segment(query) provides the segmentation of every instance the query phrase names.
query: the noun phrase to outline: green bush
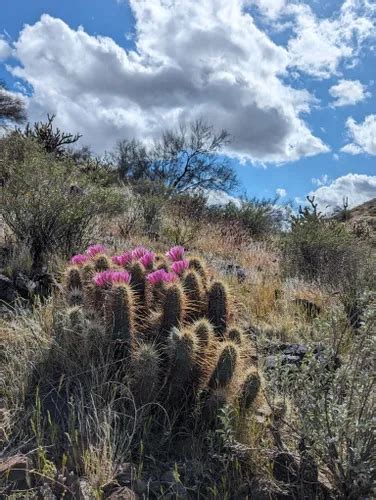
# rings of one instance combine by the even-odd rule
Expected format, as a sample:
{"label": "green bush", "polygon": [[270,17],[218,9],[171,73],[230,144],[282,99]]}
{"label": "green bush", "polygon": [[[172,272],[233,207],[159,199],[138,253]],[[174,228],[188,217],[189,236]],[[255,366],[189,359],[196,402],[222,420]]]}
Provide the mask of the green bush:
{"label": "green bush", "polygon": [[347,230],[344,224],[334,219],[325,218],[317,209],[314,199],[309,199],[311,205],[299,210],[299,214],[291,216],[291,230],[285,234],[282,240],[282,249],[284,257],[285,272],[290,275],[298,275],[310,281],[319,281],[326,284],[344,289],[359,276],[361,269],[361,256],[359,250],[359,244],[355,245],[355,239]]}
{"label": "green bush", "polygon": [[277,209],[273,200],[259,200],[255,198],[251,199],[241,199],[240,205],[231,202],[224,206],[216,206],[209,209],[210,217],[216,221],[223,221],[232,225],[237,225],[241,229],[245,230],[254,238],[261,238],[280,231],[283,225],[285,216],[283,210]]}
{"label": "green bush", "polygon": [[71,160],[57,160],[55,156],[46,152],[36,141],[13,134],[0,142],[0,178],[2,179],[0,213],[5,223],[13,232],[17,240],[28,246],[32,257],[34,270],[40,268],[45,262],[48,255],[54,253],[67,256],[78,250],[90,240],[95,219],[100,215],[110,216],[122,210],[124,205],[123,196],[114,190],[97,187],[89,182],[86,176],[79,172]]}

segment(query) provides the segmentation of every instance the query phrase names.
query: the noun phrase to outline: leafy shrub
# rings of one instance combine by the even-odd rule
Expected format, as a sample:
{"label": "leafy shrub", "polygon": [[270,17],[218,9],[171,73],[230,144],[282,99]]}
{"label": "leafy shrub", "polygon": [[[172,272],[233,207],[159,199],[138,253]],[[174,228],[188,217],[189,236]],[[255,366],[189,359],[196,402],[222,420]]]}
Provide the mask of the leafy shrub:
{"label": "leafy shrub", "polygon": [[45,261],[48,254],[56,252],[62,255],[70,255],[90,240],[94,220],[100,215],[112,215],[123,209],[124,203],[122,195],[113,190],[97,187],[89,183],[86,177],[78,172],[73,163],[67,160],[58,160],[52,155],[47,153],[34,140],[24,139],[15,134],[1,141],[0,177],[3,181],[1,192],[0,214],[5,222],[11,229],[18,240],[29,247],[33,261],[34,268],[39,268]]}
{"label": "leafy shrub", "polygon": [[317,205],[313,199],[308,198],[312,206],[300,208],[299,213],[291,217],[291,230],[282,237],[282,248],[284,256],[285,271],[289,274],[301,276],[308,280],[319,280],[326,284],[338,287],[342,290],[354,282],[359,274],[361,257],[353,236],[347,230],[345,225],[335,219],[325,218],[322,213],[317,210]]}
{"label": "leafy shrub", "polygon": [[216,221],[221,220],[232,225],[235,224],[241,229],[245,230],[254,238],[262,238],[272,234],[281,230],[285,216],[283,209],[280,210],[276,208],[273,200],[259,200],[255,198],[251,199],[244,198],[240,201],[240,205],[231,202],[224,206],[217,206],[209,208],[209,213],[212,219]]}
{"label": "leafy shrub", "polygon": [[[363,318],[364,323],[355,336],[343,324],[341,320],[335,317],[331,323],[318,325],[322,340],[326,339],[328,345],[319,356],[308,356],[302,366],[280,365],[270,373],[269,390],[273,395],[271,399],[282,397],[285,402],[289,402],[294,410],[284,419],[288,424],[290,434],[297,436],[319,468],[327,468],[327,474],[336,494],[335,498],[357,499],[362,498],[373,498],[375,494],[374,474],[376,453],[374,435],[375,428],[374,419],[376,407],[374,369],[376,310],[375,296],[367,298],[368,306]],[[338,361],[341,354],[341,362]]]}

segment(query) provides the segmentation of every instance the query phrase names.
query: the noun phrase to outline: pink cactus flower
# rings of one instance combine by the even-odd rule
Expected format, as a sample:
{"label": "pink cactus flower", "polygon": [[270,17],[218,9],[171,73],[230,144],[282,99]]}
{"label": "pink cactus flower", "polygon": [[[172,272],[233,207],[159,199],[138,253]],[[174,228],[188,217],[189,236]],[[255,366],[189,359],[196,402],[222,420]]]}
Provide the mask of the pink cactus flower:
{"label": "pink cactus flower", "polygon": [[111,275],[110,277],[111,283],[125,283],[129,284],[131,279],[131,274],[126,271],[111,271]]}
{"label": "pink cactus flower", "polygon": [[176,274],[167,272],[166,270],[162,269],[156,271],[149,274],[148,273],[147,279],[150,284],[155,285],[159,284],[159,283],[163,282],[167,283],[175,281],[178,277]]}
{"label": "pink cactus flower", "polygon": [[141,247],[136,247],[132,252],[132,258],[138,260],[146,254],[150,252],[144,247],[140,246]]}
{"label": "pink cactus flower", "polygon": [[131,252],[126,252],[120,255],[116,255],[112,257],[112,262],[120,266],[123,266],[127,264],[132,260],[132,256]]}
{"label": "pink cactus flower", "polygon": [[187,260],[177,260],[179,261],[174,261],[171,266],[172,271],[177,274],[180,275],[189,267],[189,261]]}
{"label": "pink cactus flower", "polygon": [[184,256],[185,250],[183,246],[173,246],[166,254],[166,256],[170,258],[173,261],[178,261],[182,260]]}
{"label": "pink cactus flower", "polygon": [[150,251],[150,252],[145,253],[139,260],[142,265],[146,268],[151,268],[155,257],[155,253]]}
{"label": "pink cactus flower", "polygon": [[94,257],[98,254],[102,253],[106,253],[106,249],[103,245],[99,244],[97,244],[95,245],[89,246],[87,250],[86,249],[86,254],[90,257]]}
{"label": "pink cactus flower", "polygon": [[87,255],[83,254],[77,254],[79,255],[75,255],[71,258],[70,263],[72,264],[81,266],[82,265],[90,259],[91,258]]}
{"label": "pink cactus flower", "polygon": [[96,274],[93,278],[93,281],[95,285],[99,287],[103,287],[107,286],[111,284],[111,279],[112,271],[106,270],[107,271],[100,272]]}

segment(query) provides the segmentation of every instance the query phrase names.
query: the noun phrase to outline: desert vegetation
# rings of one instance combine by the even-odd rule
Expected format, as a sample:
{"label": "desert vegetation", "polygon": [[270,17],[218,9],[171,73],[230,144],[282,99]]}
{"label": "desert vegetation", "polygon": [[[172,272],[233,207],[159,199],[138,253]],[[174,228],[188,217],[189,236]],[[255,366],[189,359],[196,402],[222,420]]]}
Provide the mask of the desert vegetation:
{"label": "desert vegetation", "polygon": [[[376,269],[374,229],[369,220],[352,222],[351,216],[324,217],[311,197],[299,211],[277,208],[274,200],[243,199],[220,207],[207,204],[208,189],[232,189],[238,180],[220,150],[230,138],[201,120],[167,132],[151,145],[127,137],[112,152],[100,157],[80,145],[81,136],[55,129],[53,116],[46,121],[6,131],[0,139],[0,213],[1,221],[0,276],[0,494],[2,498],[77,498],[330,499],[366,499],[375,496],[375,406],[374,367],[376,307]],[[9,103],[10,95],[0,89],[7,107],[0,118],[20,123],[25,118],[22,102]]]}

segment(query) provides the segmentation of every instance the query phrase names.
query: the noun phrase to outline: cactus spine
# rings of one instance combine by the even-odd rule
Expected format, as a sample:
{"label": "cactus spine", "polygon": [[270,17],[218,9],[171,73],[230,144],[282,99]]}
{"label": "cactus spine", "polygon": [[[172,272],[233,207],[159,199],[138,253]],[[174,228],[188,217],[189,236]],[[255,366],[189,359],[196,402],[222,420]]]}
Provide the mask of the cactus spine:
{"label": "cactus spine", "polygon": [[195,271],[188,271],[183,279],[183,284],[184,290],[188,300],[189,308],[189,315],[191,319],[195,319],[199,317],[204,303],[204,289],[200,275]]}
{"label": "cactus spine", "polygon": [[173,283],[168,286],[166,290],[162,312],[161,331],[164,334],[169,334],[173,327],[179,328],[182,324],[184,319],[185,307],[185,299],[183,290],[181,286],[177,283]]}
{"label": "cactus spine", "polygon": [[234,344],[229,342],[224,344],[220,353],[218,357],[217,363],[209,381],[209,387],[215,389],[219,388],[223,388],[230,384],[232,380],[234,374],[239,360],[239,356],[238,347]]}
{"label": "cactus spine", "polygon": [[158,353],[154,346],[146,343],[141,343],[135,351],[132,360],[132,392],[138,404],[143,405],[155,400],[158,392],[160,377],[160,362]]}
{"label": "cactus spine", "polygon": [[252,366],[247,370],[245,378],[241,388],[240,395],[240,405],[242,409],[248,410],[252,405],[258,395],[261,384],[261,380],[256,367]]}
{"label": "cactus spine", "polygon": [[95,271],[100,272],[110,269],[111,265],[111,262],[107,256],[103,254],[100,254],[95,257],[94,262]]}
{"label": "cactus spine", "polygon": [[210,287],[208,294],[208,316],[210,321],[213,325],[215,334],[220,337],[224,336],[227,326],[229,318],[229,314],[228,293],[226,288],[224,284],[219,281],[215,281]]}
{"label": "cactus spine", "polygon": [[113,340],[118,340],[125,344],[126,350],[129,351],[134,343],[135,328],[134,303],[133,293],[131,289],[128,285],[116,285],[108,292],[105,303],[105,313],[107,326],[109,331],[112,336]]}

